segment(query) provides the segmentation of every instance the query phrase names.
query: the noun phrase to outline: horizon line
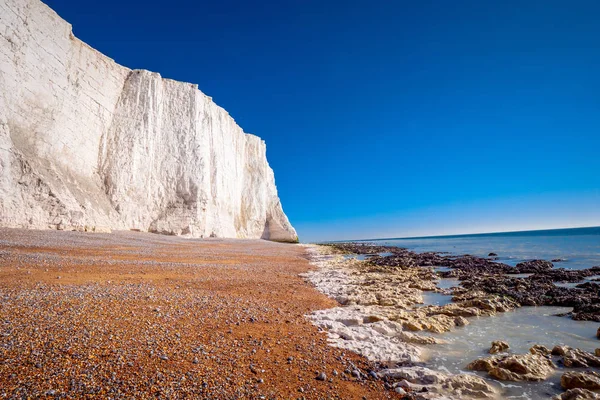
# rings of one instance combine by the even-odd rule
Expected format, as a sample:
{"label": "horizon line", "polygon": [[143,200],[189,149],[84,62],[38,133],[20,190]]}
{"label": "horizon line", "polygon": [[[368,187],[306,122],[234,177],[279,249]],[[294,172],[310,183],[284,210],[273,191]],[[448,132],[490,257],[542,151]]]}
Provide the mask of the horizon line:
{"label": "horizon line", "polygon": [[463,233],[440,235],[411,236],[403,237],[370,238],[362,239],[355,239],[337,240],[314,242],[317,243],[355,242],[373,241],[390,240],[419,239],[445,238],[454,237],[501,234],[512,233],[538,232],[545,231],[553,231],[575,229],[600,228],[600,226],[578,226],[542,229],[511,230],[505,231],[486,232],[470,233]]}

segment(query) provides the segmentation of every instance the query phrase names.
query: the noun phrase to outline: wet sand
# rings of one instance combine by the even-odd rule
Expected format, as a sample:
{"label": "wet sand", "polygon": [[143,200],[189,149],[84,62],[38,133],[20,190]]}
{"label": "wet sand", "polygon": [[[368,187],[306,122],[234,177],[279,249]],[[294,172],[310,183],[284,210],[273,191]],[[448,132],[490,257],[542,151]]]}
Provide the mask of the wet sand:
{"label": "wet sand", "polygon": [[[382,381],[352,377],[352,370],[359,367],[367,377],[372,366],[364,358],[327,345],[327,336],[304,317],[312,311],[337,306],[336,302],[319,293],[298,275],[311,269],[303,246],[254,240],[188,239],[135,232],[118,232],[110,234],[0,229],[0,397],[97,398],[302,398],[380,399],[393,398],[397,394],[384,389]],[[326,381],[316,380],[317,372],[326,372]]]}

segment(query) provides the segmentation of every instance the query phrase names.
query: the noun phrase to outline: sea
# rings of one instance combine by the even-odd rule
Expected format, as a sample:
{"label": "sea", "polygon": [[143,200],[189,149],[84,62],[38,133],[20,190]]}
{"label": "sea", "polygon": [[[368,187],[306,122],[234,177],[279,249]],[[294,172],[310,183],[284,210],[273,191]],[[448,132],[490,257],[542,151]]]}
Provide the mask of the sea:
{"label": "sea", "polygon": [[[517,354],[527,353],[529,348],[535,344],[541,344],[551,348],[556,345],[567,345],[591,352],[600,347],[600,340],[595,336],[600,324],[588,321],[578,321],[556,315],[572,310],[566,307],[524,307],[491,317],[472,318],[469,325],[447,333],[435,334],[448,343],[427,347],[428,365],[435,369],[455,373],[473,373],[465,368],[468,363],[480,357],[487,357],[492,340],[504,340],[510,344],[510,352]],[[498,254],[498,261],[511,265],[531,259],[562,260],[554,262],[555,268],[580,269],[600,266],[600,227],[578,228],[430,237],[365,240],[375,244],[397,246],[419,252],[433,251],[459,255],[468,254],[485,257],[492,253]],[[508,382],[490,381],[506,390],[503,397],[511,399],[548,399],[564,390],[560,386],[560,376],[564,371],[563,367],[548,380],[538,383]],[[451,296],[425,292],[425,305],[432,304],[442,305],[451,301]],[[437,287],[446,288],[459,285],[456,279],[441,279]],[[479,375],[486,377],[484,372]]]}
{"label": "sea", "polygon": [[492,233],[461,235],[365,240],[376,244],[402,247],[418,252],[434,251],[439,252],[445,252],[457,255],[469,254],[477,256],[487,257],[490,252],[498,255],[498,261],[511,265],[515,265],[519,262],[534,259],[543,259],[547,260],[560,259],[565,261],[556,262],[554,266],[572,269],[582,269],[600,265],[600,227],[581,228],[559,229],[513,232]]}

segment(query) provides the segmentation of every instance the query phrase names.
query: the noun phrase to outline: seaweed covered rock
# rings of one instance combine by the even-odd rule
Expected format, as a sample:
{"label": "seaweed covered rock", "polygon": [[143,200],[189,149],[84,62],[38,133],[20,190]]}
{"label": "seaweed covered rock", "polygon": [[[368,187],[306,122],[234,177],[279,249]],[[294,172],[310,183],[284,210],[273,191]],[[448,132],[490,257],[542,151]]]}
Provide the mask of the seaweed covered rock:
{"label": "seaweed covered rock", "polygon": [[518,273],[534,273],[546,271],[552,269],[554,265],[550,262],[545,260],[541,260],[532,260],[519,263],[515,267]]}

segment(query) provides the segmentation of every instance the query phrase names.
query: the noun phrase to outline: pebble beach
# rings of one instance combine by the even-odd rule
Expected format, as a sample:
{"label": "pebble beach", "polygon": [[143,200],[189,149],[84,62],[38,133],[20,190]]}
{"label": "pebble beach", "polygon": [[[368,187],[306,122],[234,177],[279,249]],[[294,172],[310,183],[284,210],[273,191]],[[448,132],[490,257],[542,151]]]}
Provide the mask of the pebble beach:
{"label": "pebble beach", "polygon": [[111,234],[10,229],[0,229],[0,398],[188,398],[227,399],[241,398],[372,399],[399,398],[399,394],[384,388],[384,383],[369,372],[376,368],[372,363],[352,352],[328,346],[327,335],[305,317],[314,311],[335,307],[337,303],[320,293],[299,275],[314,269],[303,246],[255,240],[209,239],[202,240],[135,232],[115,232]]}

